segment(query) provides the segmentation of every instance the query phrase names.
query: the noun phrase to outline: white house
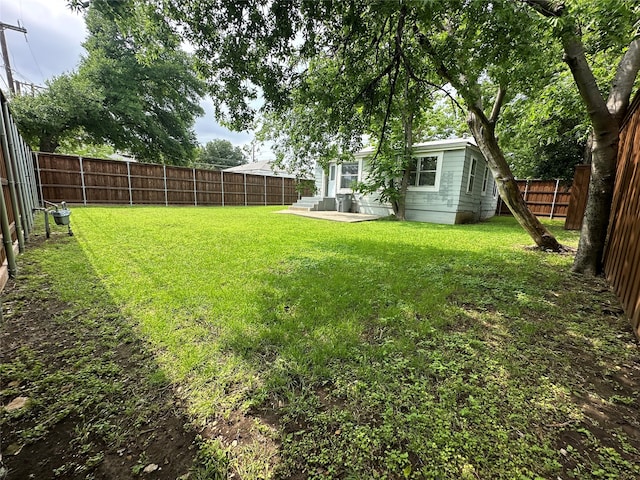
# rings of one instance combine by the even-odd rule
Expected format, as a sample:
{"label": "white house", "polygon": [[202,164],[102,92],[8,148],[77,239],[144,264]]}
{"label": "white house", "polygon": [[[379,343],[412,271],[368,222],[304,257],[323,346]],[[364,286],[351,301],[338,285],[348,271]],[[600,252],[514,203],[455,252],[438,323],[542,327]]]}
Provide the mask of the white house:
{"label": "white house", "polygon": [[[472,138],[431,141],[414,145],[415,169],[411,174],[406,200],[406,219],[411,220],[447,224],[472,223],[491,217],[495,214],[497,202],[497,191],[494,180],[483,156]],[[312,210],[328,210],[345,209],[351,200],[348,211],[386,216],[392,213],[391,205],[380,202],[375,194],[365,195],[352,191],[352,182],[365,180],[367,172],[367,159],[373,156],[375,150],[368,148],[356,154],[354,162],[330,163],[326,171],[318,167],[316,171],[316,186],[319,196],[301,199],[294,207]]]}

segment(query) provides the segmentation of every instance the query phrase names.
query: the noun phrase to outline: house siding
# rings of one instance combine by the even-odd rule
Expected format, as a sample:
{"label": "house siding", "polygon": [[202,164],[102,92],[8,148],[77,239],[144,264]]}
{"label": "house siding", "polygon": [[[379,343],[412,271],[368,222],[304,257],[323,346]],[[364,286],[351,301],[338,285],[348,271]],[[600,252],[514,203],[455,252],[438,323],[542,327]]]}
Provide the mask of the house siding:
{"label": "house siding", "polygon": [[[485,168],[487,164],[479,150],[472,147],[467,147],[465,154],[464,167],[462,173],[459,192],[459,201],[457,217],[457,223],[464,223],[477,222],[492,217],[495,213],[497,203],[497,199],[493,197],[493,189],[494,179],[490,172],[487,181],[487,187],[484,196],[482,193],[482,187]],[[476,167],[475,178],[471,192],[467,192],[469,175],[473,158],[477,161]]]}
{"label": "house siding", "polygon": [[317,195],[323,196],[324,195],[323,180],[324,174],[323,176],[323,171],[322,167],[318,164],[316,164],[314,171],[314,177]]}
{"label": "house siding", "polygon": [[459,186],[464,162],[464,149],[443,151],[442,166],[441,166],[439,187],[437,191],[428,191],[413,187],[409,187],[406,200],[406,218],[411,220],[447,224],[454,224],[458,207],[460,192]]}
{"label": "house siding", "polygon": [[381,203],[375,193],[373,194],[364,195],[356,193],[354,196],[354,203],[351,209],[357,213],[363,213],[381,216],[388,216],[393,213],[392,206],[388,203]]}

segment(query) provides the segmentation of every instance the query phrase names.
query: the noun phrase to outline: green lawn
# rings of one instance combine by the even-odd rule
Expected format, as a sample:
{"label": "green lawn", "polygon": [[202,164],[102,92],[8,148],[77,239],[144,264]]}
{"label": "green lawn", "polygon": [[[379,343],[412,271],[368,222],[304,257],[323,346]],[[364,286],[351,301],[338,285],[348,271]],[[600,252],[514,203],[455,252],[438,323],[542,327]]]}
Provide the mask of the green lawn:
{"label": "green lawn", "polygon": [[[73,303],[92,296],[88,273],[95,274],[120,310],[133,321],[140,336],[150,342],[163,375],[186,404],[195,425],[204,431],[203,455],[210,454],[209,473],[231,471],[242,478],[485,478],[639,478],[639,441],[612,420],[609,424],[591,411],[609,407],[639,432],[630,404],[638,400],[638,384],[626,387],[614,379],[624,366],[639,361],[625,320],[619,316],[614,298],[599,281],[589,282],[568,273],[572,256],[548,254],[524,248],[532,243],[512,219],[501,218],[477,225],[449,226],[385,221],[345,224],[272,213],[279,208],[74,208],[71,216],[75,237],[43,247],[39,262],[58,276],[57,287],[64,300]],[[557,222],[550,224],[562,243],[576,247],[577,233],[564,231]]]}

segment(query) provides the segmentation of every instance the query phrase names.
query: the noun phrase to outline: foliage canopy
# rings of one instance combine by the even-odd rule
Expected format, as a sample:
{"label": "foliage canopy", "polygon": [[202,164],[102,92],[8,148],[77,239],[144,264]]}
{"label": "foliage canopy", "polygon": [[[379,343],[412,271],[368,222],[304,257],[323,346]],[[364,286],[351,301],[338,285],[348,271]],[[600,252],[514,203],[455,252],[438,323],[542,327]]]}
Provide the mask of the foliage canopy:
{"label": "foliage canopy", "polygon": [[195,73],[191,58],[167,38],[165,49],[157,55],[153,62],[144,61],[139,54],[141,48],[132,37],[123,34],[111,18],[99,9],[91,7],[87,10],[86,19],[89,36],[84,45],[88,55],[83,58],[77,71],[52,79],[44,92],[34,97],[15,97],[12,102],[12,108],[23,133],[33,146],[43,151],[55,151],[62,141],[79,137],[89,143],[108,144],[116,149],[125,150],[142,160],[186,165],[192,158],[196,143],[193,126],[195,118],[203,113],[199,101],[204,91],[204,86]]}

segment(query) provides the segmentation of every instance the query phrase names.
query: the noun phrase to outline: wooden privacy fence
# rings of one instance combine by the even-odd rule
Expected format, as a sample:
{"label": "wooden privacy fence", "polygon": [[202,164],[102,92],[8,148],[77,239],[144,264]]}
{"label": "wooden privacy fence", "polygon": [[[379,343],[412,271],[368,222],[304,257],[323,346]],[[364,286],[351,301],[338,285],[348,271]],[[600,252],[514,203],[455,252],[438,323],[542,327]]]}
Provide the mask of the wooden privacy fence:
{"label": "wooden privacy fence", "polygon": [[570,192],[569,206],[565,223],[565,229],[570,230],[577,230],[581,229],[588,196],[588,190],[590,178],[591,165],[585,164],[583,165],[577,165],[575,169],[573,183]]}
{"label": "wooden privacy fence", "polygon": [[16,259],[16,252],[22,252],[34,226],[34,209],[38,207],[38,201],[35,178],[35,172],[32,160],[32,152],[20,135],[10,112],[7,100],[0,92],[0,182],[2,186],[2,194],[0,198],[0,233],[2,237],[2,245],[0,249],[0,290],[5,286],[8,276],[15,276],[17,272]]}
{"label": "wooden privacy fence", "polygon": [[[518,186],[524,199],[532,213],[537,216],[544,216],[550,218],[566,218],[567,216],[571,189],[559,180],[517,180]],[[496,211],[497,215],[511,215],[509,208],[505,205],[499,196]]]}
{"label": "wooden privacy fence", "polygon": [[219,171],[181,167],[97,159],[37,152],[35,161],[38,178],[38,186],[41,199],[53,202],[65,201],[69,203],[92,204],[165,205],[226,206],[286,205],[294,203],[298,198],[296,179],[290,178]]}
{"label": "wooden privacy fence", "polygon": [[637,94],[630,108],[630,112],[623,126],[620,138],[614,194],[608,233],[608,240],[604,255],[604,269],[608,280],[612,286],[632,324],[636,336],[640,339],[640,94]]}

